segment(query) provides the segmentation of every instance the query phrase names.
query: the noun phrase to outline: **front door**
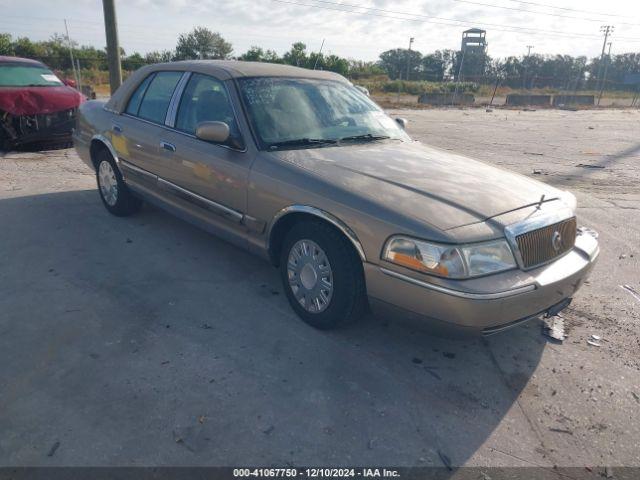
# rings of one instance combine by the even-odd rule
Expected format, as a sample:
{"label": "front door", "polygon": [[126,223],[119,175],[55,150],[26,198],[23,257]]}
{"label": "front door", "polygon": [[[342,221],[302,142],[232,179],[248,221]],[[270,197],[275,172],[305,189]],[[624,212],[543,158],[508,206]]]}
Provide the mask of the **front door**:
{"label": "front door", "polygon": [[[223,218],[237,224],[242,220],[242,215],[246,210],[246,198],[251,157],[243,146],[238,125],[227,88],[224,83],[208,75],[192,73],[177,107],[174,128],[163,132],[160,140],[161,152],[165,159],[163,179],[169,182],[165,187],[171,189],[185,200],[190,201],[199,209],[205,208],[209,214]],[[197,125],[205,121],[220,121],[228,124],[232,137],[224,144],[216,144],[201,140],[195,137]]]}

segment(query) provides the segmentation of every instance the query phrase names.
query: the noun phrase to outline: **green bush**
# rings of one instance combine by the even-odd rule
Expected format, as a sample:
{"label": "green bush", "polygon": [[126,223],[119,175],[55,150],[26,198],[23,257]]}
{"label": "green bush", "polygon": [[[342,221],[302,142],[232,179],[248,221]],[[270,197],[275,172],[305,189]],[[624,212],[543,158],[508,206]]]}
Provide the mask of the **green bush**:
{"label": "green bush", "polygon": [[382,91],[390,93],[395,93],[399,91],[406,94],[419,95],[426,93],[451,93],[457,90],[458,93],[476,93],[479,89],[479,85],[472,82],[461,82],[459,83],[451,82],[408,81],[395,80],[381,83],[372,88],[373,85],[367,87],[372,91]]}

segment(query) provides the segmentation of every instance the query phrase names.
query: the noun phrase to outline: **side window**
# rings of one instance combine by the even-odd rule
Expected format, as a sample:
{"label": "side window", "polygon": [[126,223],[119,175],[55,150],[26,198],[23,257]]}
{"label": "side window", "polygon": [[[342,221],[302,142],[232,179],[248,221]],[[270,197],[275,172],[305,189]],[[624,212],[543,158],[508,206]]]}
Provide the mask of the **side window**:
{"label": "side window", "polygon": [[164,124],[165,119],[169,104],[175,88],[183,73],[184,72],[157,72],[151,81],[143,97],[139,107],[137,116],[143,119],[151,121],[160,124]]}
{"label": "side window", "polygon": [[175,128],[190,134],[194,134],[198,124],[205,121],[220,121],[229,124],[231,137],[236,139],[240,137],[238,128],[227,91],[223,83],[216,79],[208,76],[196,73],[192,75],[186,87],[181,99],[177,114]]}
{"label": "side window", "polygon": [[144,79],[138,87],[130,98],[126,109],[126,113],[132,115],[137,116],[140,105],[147,88],[152,79],[155,74],[152,73]]}

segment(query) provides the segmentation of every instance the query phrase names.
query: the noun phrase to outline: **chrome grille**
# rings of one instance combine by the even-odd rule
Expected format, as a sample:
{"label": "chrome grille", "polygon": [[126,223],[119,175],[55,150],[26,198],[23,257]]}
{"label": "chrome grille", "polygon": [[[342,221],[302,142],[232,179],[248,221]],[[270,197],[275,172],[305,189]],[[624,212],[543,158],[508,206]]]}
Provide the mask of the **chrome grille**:
{"label": "chrome grille", "polygon": [[523,268],[530,268],[550,261],[568,251],[574,246],[577,226],[575,217],[563,221],[521,234],[515,237],[523,264]]}

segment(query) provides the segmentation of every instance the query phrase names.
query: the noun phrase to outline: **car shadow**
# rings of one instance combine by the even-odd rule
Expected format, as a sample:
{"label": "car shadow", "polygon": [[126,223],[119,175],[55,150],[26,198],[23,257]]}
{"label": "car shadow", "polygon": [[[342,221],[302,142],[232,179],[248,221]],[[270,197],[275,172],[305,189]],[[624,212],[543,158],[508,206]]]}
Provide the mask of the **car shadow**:
{"label": "car shadow", "polygon": [[[134,218],[111,217],[103,208],[95,191],[72,191],[0,200],[0,225],[5,226],[0,245],[0,349],[4,352],[0,378],[7,388],[0,398],[0,430],[9,433],[2,441],[0,465],[351,465],[455,467],[466,464],[527,465],[543,456],[517,399],[529,387],[545,347],[537,321],[486,339],[452,340],[433,336],[419,325],[370,316],[348,328],[327,332],[315,330],[297,319],[287,304],[276,270],[261,260],[149,205]],[[55,457],[46,455],[57,441]]]}

